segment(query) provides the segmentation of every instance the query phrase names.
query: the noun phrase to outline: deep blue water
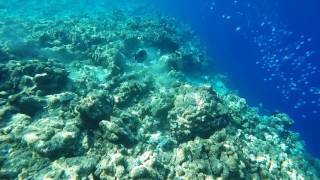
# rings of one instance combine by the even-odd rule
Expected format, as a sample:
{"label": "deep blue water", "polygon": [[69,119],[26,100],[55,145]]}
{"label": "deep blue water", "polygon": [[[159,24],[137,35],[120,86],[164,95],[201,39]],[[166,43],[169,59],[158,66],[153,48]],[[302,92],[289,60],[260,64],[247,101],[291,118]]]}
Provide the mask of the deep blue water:
{"label": "deep blue water", "polygon": [[261,1],[257,2],[250,0],[241,1],[227,0],[206,0],[202,1],[186,0],[156,2],[157,8],[161,8],[164,13],[171,15],[192,26],[200,36],[207,48],[210,56],[214,59],[214,64],[218,67],[212,67],[227,74],[230,80],[229,85],[232,89],[238,90],[239,95],[247,99],[250,105],[262,107],[265,113],[272,113],[279,110],[288,114],[296,121],[293,129],[299,132],[306,145],[307,149],[315,156],[320,157],[320,142],[319,138],[320,120],[320,54],[320,26],[318,18],[320,17],[320,2],[316,0],[297,1]]}

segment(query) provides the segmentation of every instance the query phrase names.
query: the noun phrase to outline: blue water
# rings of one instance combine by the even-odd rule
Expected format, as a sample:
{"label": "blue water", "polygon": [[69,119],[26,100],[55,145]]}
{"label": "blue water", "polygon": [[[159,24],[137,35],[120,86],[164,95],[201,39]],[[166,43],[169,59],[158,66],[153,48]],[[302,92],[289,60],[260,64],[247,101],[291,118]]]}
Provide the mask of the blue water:
{"label": "blue water", "polygon": [[250,105],[261,107],[264,113],[271,113],[279,111],[289,114],[295,121],[294,130],[300,133],[301,137],[305,142],[308,150],[316,157],[320,157],[320,142],[319,138],[320,120],[320,54],[320,26],[318,18],[320,17],[320,2],[316,0],[297,1],[261,1],[257,2],[250,0],[241,1],[227,0],[206,0],[202,1],[186,0],[178,0],[174,1],[155,1],[157,9],[161,8],[163,13],[171,15],[192,26],[200,36],[215,64],[214,69],[226,73],[230,81],[228,86],[238,91],[239,95],[246,98]]}

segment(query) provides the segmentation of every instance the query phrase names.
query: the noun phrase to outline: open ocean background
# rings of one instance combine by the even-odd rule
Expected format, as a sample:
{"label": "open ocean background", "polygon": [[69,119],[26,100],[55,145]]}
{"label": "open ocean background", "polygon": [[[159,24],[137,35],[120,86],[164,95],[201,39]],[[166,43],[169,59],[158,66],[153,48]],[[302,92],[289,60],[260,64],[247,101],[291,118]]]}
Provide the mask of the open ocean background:
{"label": "open ocean background", "polygon": [[[319,60],[320,44],[320,26],[319,22],[320,12],[320,2],[316,0],[268,1],[264,0],[258,1],[246,0],[242,1],[232,0],[204,0],[200,1],[192,0],[149,0],[145,5],[163,14],[175,17],[182,22],[190,25],[201,38],[215,65],[211,70],[226,74],[228,78],[227,84],[232,90],[237,91],[240,96],[246,98],[250,105],[260,107],[264,113],[270,114],[279,111],[289,114],[295,121],[294,130],[300,133],[302,138],[306,143],[308,150],[316,157],[320,158],[320,142],[319,137],[320,121],[320,64]],[[70,0],[64,10],[76,11],[106,9],[112,2],[103,3],[103,1],[74,1]],[[46,3],[55,1],[21,1],[10,4],[12,12],[30,4]],[[61,9],[52,8],[47,10],[48,15],[60,13]],[[101,8],[101,4],[106,5]]]}
{"label": "open ocean background", "polygon": [[[205,0],[201,1],[187,0],[177,0],[173,1],[165,0],[153,2],[164,12],[175,17],[191,26],[200,36],[214,62],[217,67],[212,67],[217,71],[226,73],[229,79],[228,84],[232,90],[237,90],[240,96],[244,97],[250,105],[261,107],[268,114],[279,111],[289,114],[295,121],[294,130],[298,132],[306,143],[307,149],[316,157],[320,158],[320,142],[319,138],[320,120],[320,76],[319,72],[320,64],[319,54],[320,50],[320,26],[319,22],[320,12],[320,1],[314,0],[298,1],[300,0],[286,1],[277,0],[273,1],[258,1],[246,0],[242,1],[232,0]],[[293,57],[286,62],[281,62],[289,55]],[[273,55],[277,55],[278,62],[274,61]],[[284,74],[285,80],[279,76],[280,73]],[[287,51],[277,51],[287,47]],[[280,67],[279,71],[275,72],[275,67]],[[297,79],[303,79],[300,83]],[[259,47],[259,43],[264,44]],[[266,67],[270,67],[269,72]]]}

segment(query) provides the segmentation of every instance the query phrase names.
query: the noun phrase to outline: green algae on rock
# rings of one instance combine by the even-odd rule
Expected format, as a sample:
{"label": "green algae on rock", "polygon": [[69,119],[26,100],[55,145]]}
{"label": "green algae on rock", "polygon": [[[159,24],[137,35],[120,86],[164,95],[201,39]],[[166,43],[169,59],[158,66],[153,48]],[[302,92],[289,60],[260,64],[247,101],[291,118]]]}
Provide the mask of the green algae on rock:
{"label": "green algae on rock", "polygon": [[[219,75],[208,74],[206,70],[209,60],[196,37],[191,31],[169,18],[156,16],[152,17],[137,16],[124,12],[118,11],[110,14],[94,15],[90,14],[73,16],[53,17],[47,19],[6,17],[6,23],[0,27],[0,31],[23,22],[17,33],[25,39],[25,44],[17,49],[11,39],[0,39],[1,43],[7,47],[0,47],[1,60],[0,73],[0,179],[157,179],[319,179],[319,167],[315,166],[317,159],[310,160],[298,135],[289,129],[293,122],[287,115],[279,113],[271,116],[260,114],[258,109],[250,107],[246,101],[224,88],[222,94],[215,85],[220,84]],[[23,53],[32,47],[32,53]]]}
{"label": "green algae on rock", "polygon": [[105,119],[109,119],[110,115],[112,114],[114,103],[114,98],[109,95],[105,92],[101,91],[92,91],[84,98],[80,101],[78,106],[76,107],[76,111],[78,111],[80,115],[80,118],[84,124],[84,126],[89,128],[93,128],[97,127],[100,121]]}

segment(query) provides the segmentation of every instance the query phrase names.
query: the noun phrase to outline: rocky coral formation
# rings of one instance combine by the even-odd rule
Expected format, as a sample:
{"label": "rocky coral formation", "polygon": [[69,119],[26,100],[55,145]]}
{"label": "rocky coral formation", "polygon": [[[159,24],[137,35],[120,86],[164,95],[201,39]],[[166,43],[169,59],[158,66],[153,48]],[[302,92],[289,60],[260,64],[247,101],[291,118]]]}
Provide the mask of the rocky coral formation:
{"label": "rocky coral formation", "polygon": [[62,118],[47,117],[47,118],[38,119],[38,120],[32,123],[29,127],[25,129],[22,139],[32,150],[45,157],[51,157],[53,158],[57,156],[66,156],[74,154],[82,148],[79,144],[78,148],[76,145],[79,140],[79,129],[76,122],[70,119],[69,122],[65,122]]}
{"label": "rocky coral formation", "polygon": [[1,80],[0,91],[5,91],[8,93],[16,93],[26,89],[27,88],[31,89],[34,91],[40,91],[37,93],[42,93],[46,94],[55,93],[62,89],[67,82],[68,72],[64,68],[63,64],[53,61],[48,61],[32,60],[22,61],[12,60],[7,63],[0,66]]}
{"label": "rocky coral formation", "polygon": [[215,91],[210,87],[206,87],[194,88],[189,85],[185,85],[182,87],[180,87],[176,97],[175,96],[174,104],[173,108],[169,111],[168,118],[170,121],[170,129],[172,136],[176,137],[177,141],[184,141],[188,140],[193,139],[197,136],[203,137],[207,137],[212,134],[216,130],[225,127],[229,122],[228,118],[225,111],[226,107],[223,106],[222,101],[218,97]]}
{"label": "rocky coral formation", "polygon": [[[24,40],[20,47],[14,46],[13,39],[0,39],[0,131],[0,179],[170,179],[319,179],[319,168],[315,159],[307,158],[303,144],[298,135],[290,130],[293,121],[287,115],[279,113],[269,116],[260,114],[258,109],[249,107],[245,100],[226,90],[221,94],[210,79],[217,79],[211,74],[205,74],[209,61],[193,33],[170,18],[136,16],[125,12],[118,11],[109,14],[68,16],[42,19],[33,18],[23,19],[13,17],[4,18],[5,23],[0,27],[0,32],[4,33],[13,26],[19,26],[19,31],[15,32]],[[203,76],[205,80],[194,79],[195,76]]]}
{"label": "rocky coral formation", "polygon": [[98,126],[99,122],[105,119],[109,119],[112,113],[114,104],[114,98],[109,95],[105,92],[101,91],[92,91],[84,98],[80,101],[78,106],[76,107],[76,111],[78,111],[80,118],[84,124],[84,126],[90,128],[94,128]]}

